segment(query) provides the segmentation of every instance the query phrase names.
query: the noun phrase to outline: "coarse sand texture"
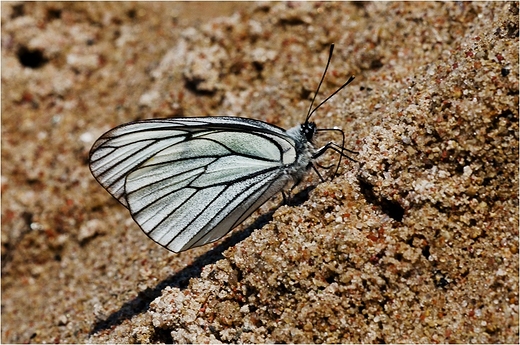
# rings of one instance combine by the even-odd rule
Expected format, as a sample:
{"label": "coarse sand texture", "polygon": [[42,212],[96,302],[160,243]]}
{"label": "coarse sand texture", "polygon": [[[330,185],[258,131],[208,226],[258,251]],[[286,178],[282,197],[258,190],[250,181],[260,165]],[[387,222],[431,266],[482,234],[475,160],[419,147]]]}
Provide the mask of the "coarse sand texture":
{"label": "coarse sand texture", "polygon": [[[114,2],[2,2],[2,201],[1,342],[6,343],[209,343],[519,343],[519,273],[518,238],[519,2],[264,2],[260,3]],[[355,80],[312,115],[319,128],[341,128],[345,133],[345,147],[358,152],[355,163],[344,158],[337,177],[330,179],[334,169],[320,169],[324,182],[311,170],[285,205],[277,194],[222,240],[175,255],[149,240],[124,208],[95,181],[88,168],[89,150],[101,134],[118,125],[139,119],[235,115],[259,120],[287,129],[303,122],[327,59],[330,43],[336,44],[330,68],[316,101],[320,102],[354,74]],[[315,144],[319,147],[329,141],[341,142],[341,136],[335,131],[318,133]],[[332,151],[319,159],[321,166],[335,166],[339,157]]]}

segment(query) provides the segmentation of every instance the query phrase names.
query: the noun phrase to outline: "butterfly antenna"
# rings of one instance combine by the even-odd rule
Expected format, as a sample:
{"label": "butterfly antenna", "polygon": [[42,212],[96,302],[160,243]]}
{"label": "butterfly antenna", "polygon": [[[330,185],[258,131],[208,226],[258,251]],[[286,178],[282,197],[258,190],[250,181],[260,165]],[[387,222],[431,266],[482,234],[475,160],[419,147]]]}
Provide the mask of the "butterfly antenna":
{"label": "butterfly antenna", "polygon": [[308,111],[305,122],[306,124],[312,114],[316,109],[312,110],[312,113],[311,110],[312,108],[319,91],[320,88],[324,79],[331,60],[334,48],[334,44],[332,43],[330,47],[329,55],[327,63],[321,79],[313,98]]}
{"label": "butterfly antenna", "polygon": [[334,48],[334,44],[331,44],[330,49],[328,60],[323,74],[317,89],[315,93],[309,108],[306,119],[305,123],[307,123],[312,114],[326,102],[345,87],[353,81],[355,77],[351,76],[346,82],[333,93],[324,100],[317,106],[313,109],[312,108],[320,88],[325,77],[327,71],[330,64]]}
{"label": "butterfly antenna", "polygon": [[312,114],[326,102],[330,99],[336,94],[353,81],[355,78],[356,77],[352,76],[346,82],[333,93],[324,100],[317,106],[308,114],[307,119],[308,120]]}

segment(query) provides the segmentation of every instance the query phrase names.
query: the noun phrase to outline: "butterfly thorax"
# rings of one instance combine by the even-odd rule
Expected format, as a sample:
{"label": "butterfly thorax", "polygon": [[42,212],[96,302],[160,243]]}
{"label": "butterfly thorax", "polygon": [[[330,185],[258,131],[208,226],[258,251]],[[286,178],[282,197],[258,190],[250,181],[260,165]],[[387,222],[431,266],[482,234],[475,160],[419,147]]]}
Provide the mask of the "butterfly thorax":
{"label": "butterfly thorax", "polygon": [[316,150],[312,143],[313,137],[316,131],[316,125],[311,122],[299,125],[287,130],[286,134],[294,140],[296,154],[296,158],[293,164],[287,168],[287,171],[292,177],[295,182],[299,183],[311,165],[312,158]]}

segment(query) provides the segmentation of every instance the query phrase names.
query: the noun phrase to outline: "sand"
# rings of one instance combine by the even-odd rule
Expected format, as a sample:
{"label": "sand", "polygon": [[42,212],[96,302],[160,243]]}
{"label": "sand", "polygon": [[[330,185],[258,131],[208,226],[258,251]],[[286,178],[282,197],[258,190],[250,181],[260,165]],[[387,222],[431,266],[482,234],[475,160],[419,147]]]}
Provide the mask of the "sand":
{"label": "sand", "polygon": [[[518,343],[518,262],[518,72],[518,2],[400,3],[229,3],[214,4],[130,3],[3,3],[2,11],[2,338],[3,343],[266,342],[323,342]],[[312,115],[319,128],[341,128],[346,134],[345,147],[357,151],[354,162],[344,159],[337,176],[331,180],[332,170],[319,170],[328,181],[322,182],[312,170],[285,206],[280,196],[274,197],[222,241],[178,254],[171,253],[148,239],[123,207],[94,180],[88,168],[89,148],[102,133],[117,125],[139,119],[164,117],[234,115],[255,118],[287,129],[302,122],[326,62],[330,43],[336,47],[329,72],[317,100],[325,98],[353,74],[356,80]],[[335,132],[321,132],[315,145],[342,140]],[[338,163],[332,152],[319,160],[324,165]]]}

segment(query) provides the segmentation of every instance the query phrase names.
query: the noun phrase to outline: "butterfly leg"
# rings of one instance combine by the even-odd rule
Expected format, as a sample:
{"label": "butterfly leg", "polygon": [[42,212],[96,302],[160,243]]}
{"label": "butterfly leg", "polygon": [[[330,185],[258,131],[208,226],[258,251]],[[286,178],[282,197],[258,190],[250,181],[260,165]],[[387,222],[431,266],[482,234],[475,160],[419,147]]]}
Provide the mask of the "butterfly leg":
{"label": "butterfly leg", "polygon": [[[353,154],[359,154],[356,152],[348,149],[333,142],[328,142],[327,144],[322,147],[318,150],[316,152],[313,156],[314,160],[315,159],[324,154],[329,149],[334,151],[340,154],[340,158],[339,158],[336,170],[333,176],[336,176],[338,172],[342,157],[345,157],[354,162],[359,162],[344,152],[347,152]],[[314,170],[317,171],[315,167],[314,166]]]}
{"label": "butterfly leg", "polygon": [[281,191],[283,199],[282,204],[283,205],[288,205],[289,203],[288,204],[289,200],[288,197],[285,192],[286,191],[281,190],[283,191]]}

